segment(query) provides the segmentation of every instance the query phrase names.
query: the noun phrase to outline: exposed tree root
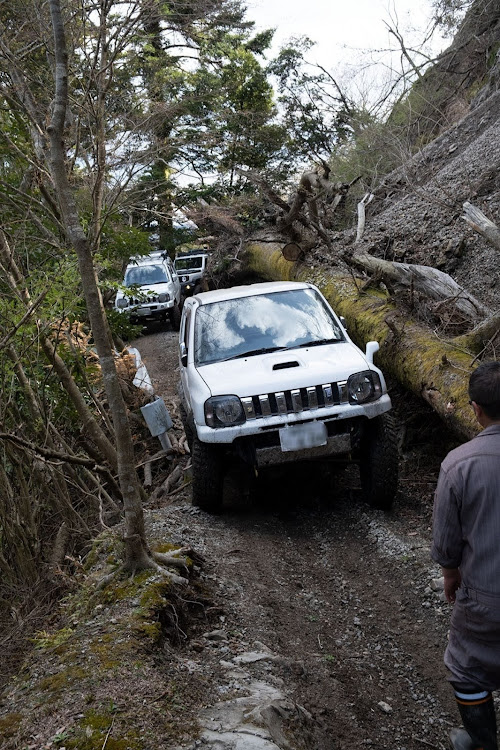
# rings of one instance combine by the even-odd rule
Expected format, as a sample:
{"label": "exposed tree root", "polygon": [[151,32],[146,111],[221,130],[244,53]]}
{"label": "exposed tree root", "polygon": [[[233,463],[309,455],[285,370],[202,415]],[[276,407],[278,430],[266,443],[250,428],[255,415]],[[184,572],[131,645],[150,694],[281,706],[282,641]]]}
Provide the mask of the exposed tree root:
{"label": "exposed tree root", "polygon": [[[200,564],[204,559],[188,546],[173,550],[168,554],[151,551],[144,544],[138,534],[125,539],[128,549],[127,562],[123,563],[120,567],[100,580],[97,587],[99,589],[106,587],[111,581],[123,574],[127,574],[132,577],[138,572],[151,569],[159,573],[164,577],[169,579],[173,584],[186,585],[189,581],[189,573],[188,558]],[[169,567],[175,567],[186,575],[179,575],[167,569]]]}

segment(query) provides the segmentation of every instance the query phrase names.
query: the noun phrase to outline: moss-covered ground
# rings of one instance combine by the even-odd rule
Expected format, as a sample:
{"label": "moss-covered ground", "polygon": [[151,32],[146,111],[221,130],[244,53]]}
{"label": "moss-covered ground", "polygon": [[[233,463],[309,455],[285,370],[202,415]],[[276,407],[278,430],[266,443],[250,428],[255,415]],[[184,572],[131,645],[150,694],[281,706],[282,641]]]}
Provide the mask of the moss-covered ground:
{"label": "moss-covered ground", "polygon": [[[194,577],[182,593],[157,571],[145,571],[133,577],[116,576],[105,586],[99,587],[103,575],[118,567],[121,551],[117,536],[107,533],[97,539],[85,561],[83,574],[76,591],[62,602],[56,626],[36,633],[32,654],[24,669],[13,682],[0,704],[0,732],[3,750],[26,747],[46,748],[57,747],[79,750],[146,750],[178,743],[186,729],[186,719],[209,691],[202,676],[192,680],[180,666],[182,662],[175,650],[188,640],[192,627],[186,601],[197,604],[198,613],[204,609],[205,596]],[[153,545],[156,551],[169,552],[174,546],[159,542]]]}

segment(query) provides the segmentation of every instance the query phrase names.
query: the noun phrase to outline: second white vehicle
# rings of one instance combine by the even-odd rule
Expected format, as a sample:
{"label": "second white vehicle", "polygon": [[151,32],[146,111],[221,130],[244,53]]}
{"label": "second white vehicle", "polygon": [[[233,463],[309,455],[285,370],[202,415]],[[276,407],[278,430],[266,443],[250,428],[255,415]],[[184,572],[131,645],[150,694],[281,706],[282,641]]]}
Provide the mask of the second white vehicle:
{"label": "second white vehicle", "polygon": [[115,303],[115,307],[119,312],[128,312],[131,322],[140,322],[146,325],[150,322],[157,321],[165,321],[169,319],[174,330],[179,330],[181,314],[181,285],[176,271],[171,260],[158,251],[148,256],[131,260],[126,269],[122,289],[117,292]]}

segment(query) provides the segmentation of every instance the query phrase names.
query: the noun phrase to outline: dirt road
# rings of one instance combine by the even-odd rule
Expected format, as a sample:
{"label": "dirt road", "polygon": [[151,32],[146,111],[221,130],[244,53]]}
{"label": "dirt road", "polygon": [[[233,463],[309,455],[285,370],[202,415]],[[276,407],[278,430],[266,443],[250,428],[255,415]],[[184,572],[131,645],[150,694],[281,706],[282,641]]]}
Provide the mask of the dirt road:
{"label": "dirt road", "polygon": [[[207,559],[206,575],[221,613],[220,626],[225,633],[222,645],[185,642],[184,649],[210,677],[218,695],[228,689],[217,666],[226,654],[263,645],[276,656],[270,669],[292,699],[312,715],[307,746],[319,750],[369,747],[408,750],[447,747],[447,731],[458,720],[442,660],[451,608],[430,587],[431,580],[439,576],[439,569],[429,558],[432,495],[440,460],[450,446],[439,423],[422,405],[408,402],[408,396],[393,394],[402,427],[402,488],[390,515],[372,509],[362,503],[355,469],[331,477],[324,467],[298,467],[262,476],[252,497],[230,496],[231,504],[222,516],[211,516],[190,507],[189,489],[173,497],[168,506],[155,509],[153,522],[166,524],[185,543],[192,543]],[[136,341],[158,394],[175,400],[178,377],[176,334],[166,331],[149,334]]]}

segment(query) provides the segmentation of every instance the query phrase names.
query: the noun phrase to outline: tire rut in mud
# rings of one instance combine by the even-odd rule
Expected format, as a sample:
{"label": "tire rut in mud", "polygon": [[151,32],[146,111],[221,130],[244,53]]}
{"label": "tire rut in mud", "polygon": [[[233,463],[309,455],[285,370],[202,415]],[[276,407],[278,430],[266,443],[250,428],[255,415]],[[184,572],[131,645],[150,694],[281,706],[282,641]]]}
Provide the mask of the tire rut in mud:
{"label": "tire rut in mud", "polygon": [[429,608],[424,608],[426,586],[435,569],[424,559],[408,559],[405,548],[395,558],[383,555],[369,525],[375,516],[379,534],[386,522],[364,505],[340,499],[333,508],[299,509],[294,512],[243,513],[210,520],[215,555],[219,560],[216,574],[233,591],[235,613],[247,633],[283,657],[292,666],[284,677],[296,701],[310,711],[319,722],[316,739],[317,750],[368,745],[379,747],[417,748],[428,742],[438,747],[452,718],[453,704],[441,662],[448,621],[435,594]]}

